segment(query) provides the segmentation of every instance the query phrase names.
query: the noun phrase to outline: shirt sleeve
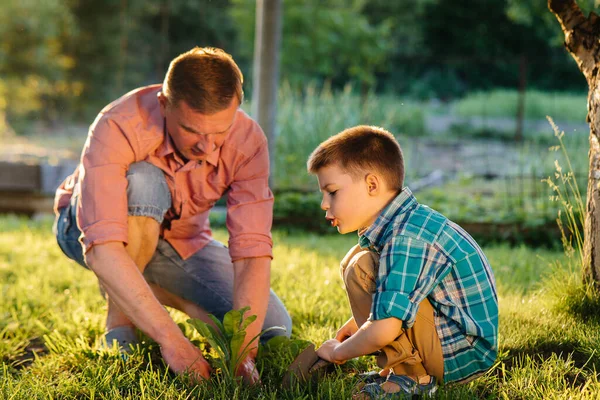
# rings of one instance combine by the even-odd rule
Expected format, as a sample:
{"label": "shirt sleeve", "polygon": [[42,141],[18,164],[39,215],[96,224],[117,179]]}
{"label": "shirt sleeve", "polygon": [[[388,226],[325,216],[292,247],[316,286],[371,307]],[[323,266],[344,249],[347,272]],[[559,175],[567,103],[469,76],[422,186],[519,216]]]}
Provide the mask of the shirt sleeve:
{"label": "shirt sleeve", "polygon": [[257,146],[257,151],[241,164],[237,170],[227,198],[227,215],[226,224],[230,235],[229,242],[229,250],[233,262],[244,258],[265,257],[272,257],[272,241],[271,232],[274,197],[268,185],[269,169],[269,157],[266,139]]}
{"label": "shirt sleeve", "polygon": [[450,266],[447,257],[435,247],[424,241],[415,238],[398,236],[392,239],[390,244],[386,245],[381,253],[377,289],[373,297],[372,310],[372,319],[376,320],[394,317],[403,321],[403,329],[409,329],[414,323],[419,305],[445,277],[450,272]]}
{"label": "shirt sleeve", "polygon": [[129,141],[120,126],[108,117],[101,114],[90,128],[89,135],[83,150],[80,169],[80,196],[77,208],[77,217],[82,233],[81,240],[86,253],[93,245],[114,241],[127,242],[128,233],[127,222],[127,184],[126,173],[130,165],[135,159],[134,152]]}

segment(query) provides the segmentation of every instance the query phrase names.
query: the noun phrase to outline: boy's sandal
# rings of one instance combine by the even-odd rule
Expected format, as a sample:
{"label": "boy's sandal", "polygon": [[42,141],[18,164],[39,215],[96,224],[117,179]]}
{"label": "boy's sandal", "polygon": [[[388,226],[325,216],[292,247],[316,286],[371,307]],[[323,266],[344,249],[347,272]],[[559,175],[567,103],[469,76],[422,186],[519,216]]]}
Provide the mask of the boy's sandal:
{"label": "boy's sandal", "polygon": [[359,380],[359,382],[362,382],[366,384],[373,383],[379,383],[381,384],[385,382],[387,378],[386,376],[381,376],[379,372],[375,371],[370,371],[372,372],[358,374],[357,376]]}
{"label": "boy's sandal", "polygon": [[428,397],[432,396],[437,390],[437,380],[432,375],[430,383],[426,384],[419,384],[412,379],[404,375],[397,375],[391,374],[387,376],[387,381],[394,383],[400,387],[400,391],[392,393],[388,392],[385,392],[379,383],[371,383],[364,386],[360,393],[368,395],[370,399],[376,400],[383,399],[387,399],[410,398],[414,395],[424,395]]}
{"label": "boy's sandal", "polygon": [[376,371],[370,371],[372,372],[363,373],[356,375],[358,381],[353,390],[354,393],[357,393],[361,391],[365,385],[374,383],[379,384],[383,384],[386,380],[387,376],[382,376]]}

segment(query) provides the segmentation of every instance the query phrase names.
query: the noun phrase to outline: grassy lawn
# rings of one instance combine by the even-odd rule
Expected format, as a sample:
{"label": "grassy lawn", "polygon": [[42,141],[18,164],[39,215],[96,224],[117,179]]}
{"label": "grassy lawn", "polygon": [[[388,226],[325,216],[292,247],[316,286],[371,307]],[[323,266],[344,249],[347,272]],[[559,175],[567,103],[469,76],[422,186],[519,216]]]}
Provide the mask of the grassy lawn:
{"label": "grassy lawn", "polygon": [[[288,361],[266,356],[259,362],[263,379],[263,387],[249,388],[223,383],[217,375],[208,385],[193,386],[183,377],[175,377],[162,363],[157,345],[149,339],[127,360],[122,360],[116,352],[97,352],[102,331],[105,306],[92,273],[66,260],[58,248],[50,231],[52,221],[44,220],[36,222],[10,217],[0,217],[0,357],[2,361],[0,384],[0,398],[13,399],[58,398],[152,399],[163,398],[234,398],[247,399],[350,398],[356,372],[374,367],[373,358],[366,357],[348,362],[316,386],[283,391],[279,384]],[[600,303],[588,296],[579,283],[579,272],[572,272],[568,259],[560,252],[496,246],[485,249],[497,277],[501,313],[499,361],[487,375],[465,386],[442,388],[438,398],[503,398],[508,399],[597,398],[600,388],[596,371],[600,365],[600,318],[597,312]],[[293,338],[320,343],[334,335],[338,327],[350,314],[338,272],[338,261],[357,238],[353,235],[320,236],[276,232],[273,269],[273,286],[287,306],[294,320]],[[171,312],[189,338],[200,343],[200,338],[186,322],[183,313]],[[216,238],[226,240],[226,231],[216,231]]]}
{"label": "grassy lawn", "polygon": [[[552,116],[555,120],[584,122],[587,114],[586,104],[587,100],[587,93],[544,92],[536,90],[527,90],[525,97],[525,119],[545,119],[546,115]],[[519,94],[516,90],[497,89],[487,92],[473,92],[455,102],[456,113],[461,116],[502,117],[514,118],[516,114]]]}

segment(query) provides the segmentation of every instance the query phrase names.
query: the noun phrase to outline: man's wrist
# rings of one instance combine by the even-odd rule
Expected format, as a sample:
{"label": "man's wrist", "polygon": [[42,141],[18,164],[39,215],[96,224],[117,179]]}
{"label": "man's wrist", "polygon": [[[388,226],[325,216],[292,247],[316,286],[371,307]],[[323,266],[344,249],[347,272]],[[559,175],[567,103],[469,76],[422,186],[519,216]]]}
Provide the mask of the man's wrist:
{"label": "man's wrist", "polygon": [[185,336],[181,331],[177,325],[173,321],[173,327],[169,327],[169,329],[160,329],[156,341],[161,347],[178,346],[184,345],[190,343]]}

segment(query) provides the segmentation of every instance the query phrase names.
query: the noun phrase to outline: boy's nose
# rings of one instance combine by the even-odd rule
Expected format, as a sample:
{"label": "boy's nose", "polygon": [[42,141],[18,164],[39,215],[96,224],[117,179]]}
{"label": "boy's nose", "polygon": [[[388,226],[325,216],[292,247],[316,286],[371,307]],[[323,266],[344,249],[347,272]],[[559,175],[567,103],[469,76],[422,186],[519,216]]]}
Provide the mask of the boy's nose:
{"label": "boy's nose", "polygon": [[321,209],[325,211],[326,211],[330,208],[329,207],[328,201],[327,203],[325,199],[323,199],[321,203]]}

